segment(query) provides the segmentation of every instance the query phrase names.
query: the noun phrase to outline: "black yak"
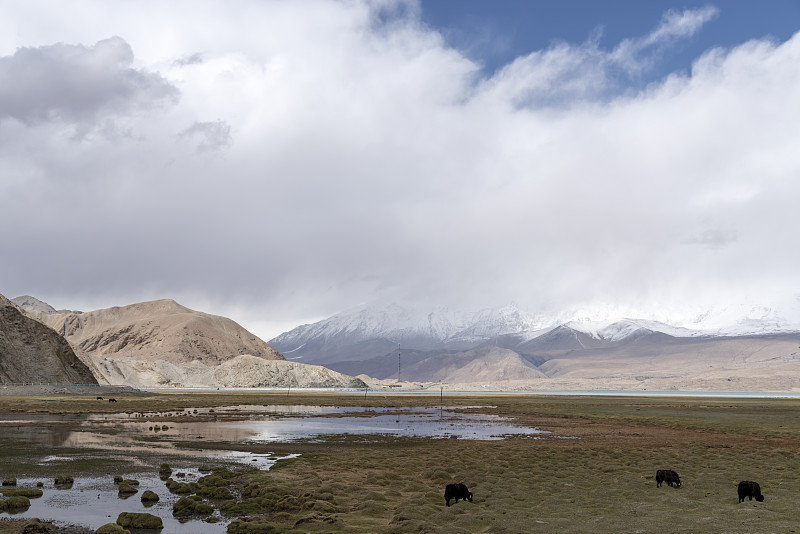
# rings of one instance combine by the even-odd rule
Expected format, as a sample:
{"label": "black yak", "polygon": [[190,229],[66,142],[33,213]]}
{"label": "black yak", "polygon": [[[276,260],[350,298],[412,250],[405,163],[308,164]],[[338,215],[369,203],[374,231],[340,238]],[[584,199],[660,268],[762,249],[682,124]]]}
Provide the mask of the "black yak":
{"label": "black yak", "polygon": [[444,496],[448,507],[450,506],[450,500],[454,498],[456,503],[460,499],[462,500],[471,502],[473,499],[473,495],[464,484],[448,484],[446,487]]}
{"label": "black yak", "polygon": [[739,503],[743,502],[746,497],[751,501],[754,497],[759,502],[764,501],[764,497],[761,493],[760,486],[757,482],[749,481],[741,481],[738,486],[738,491]]}
{"label": "black yak", "polygon": [[679,488],[682,484],[680,480],[679,476],[675,471],[671,470],[657,470],[656,477],[657,487],[661,487],[662,483],[666,482],[668,486],[673,487]]}

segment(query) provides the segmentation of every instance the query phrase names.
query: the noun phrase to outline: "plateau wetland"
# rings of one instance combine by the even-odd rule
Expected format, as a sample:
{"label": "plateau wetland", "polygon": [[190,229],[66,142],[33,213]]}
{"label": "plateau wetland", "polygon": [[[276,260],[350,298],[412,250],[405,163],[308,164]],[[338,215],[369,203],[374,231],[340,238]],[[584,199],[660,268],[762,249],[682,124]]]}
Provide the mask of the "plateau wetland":
{"label": "plateau wetland", "polygon": [[[775,398],[483,395],[426,393],[395,395],[294,391],[290,392],[139,392],[116,395],[116,403],[88,395],[0,395],[0,475],[5,503],[18,493],[30,501],[0,511],[0,533],[22,532],[24,520],[52,521],[59,532],[92,532],[128,513],[154,515],[163,522],[160,530],[128,528],[131,532],[197,533],[338,532],[592,532],[800,532],[800,455],[800,400]],[[737,502],[737,484],[742,480],[759,481],[765,500]],[[444,488],[451,483],[466,484],[474,499],[445,505]],[[680,473],[681,487],[656,487],[655,472],[666,468]],[[71,477],[71,483],[55,483],[59,474]]]}

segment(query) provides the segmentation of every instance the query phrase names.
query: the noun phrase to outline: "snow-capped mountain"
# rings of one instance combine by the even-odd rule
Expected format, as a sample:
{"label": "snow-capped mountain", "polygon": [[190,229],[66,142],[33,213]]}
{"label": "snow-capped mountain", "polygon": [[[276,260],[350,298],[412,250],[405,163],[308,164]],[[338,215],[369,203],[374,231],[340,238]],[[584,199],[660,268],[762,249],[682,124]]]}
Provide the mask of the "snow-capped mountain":
{"label": "snow-capped mountain", "polygon": [[[431,310],[424,310],[393,303],[388,305],[368,307],[340,313],[317,323],[300,326],[273,339],[269,343],[288,358],[311,363],[363,360],[384,355],[401,348],[421,350],[468,350],[483,344],[491,344],[516,350],[523,347],[566,345],[585,348],[627,342],[650,335],[658,335],[673,338],[695,338],[763,335],[800,332],[800,320],[791,320],[774,309],[759,307],[720,308],[679,316],[669,323],[652,319],[610,318],[612,310],[604,309],[565,311],[554,315],[528,314],[513,303],[500,308],[467,312],[457,311],[444,307]],[[800,313],[793,313],[789,317],[800,317]]]}
{"label": "snow-capped mountain", "polygon": [[386,306],[372,307],[340,313],[320,322],[300,326],[273,339],[269,342],[288,358],[323,362],[344,359],[359,359],[390,351],[399,345],[417,349],[468,349],[494,337],[540,329],[543,325],[521,311],[513,304],[497,309],[487,309],[474,312],[456,312],[444,307],[432,310],[420,310],[393,303]]}

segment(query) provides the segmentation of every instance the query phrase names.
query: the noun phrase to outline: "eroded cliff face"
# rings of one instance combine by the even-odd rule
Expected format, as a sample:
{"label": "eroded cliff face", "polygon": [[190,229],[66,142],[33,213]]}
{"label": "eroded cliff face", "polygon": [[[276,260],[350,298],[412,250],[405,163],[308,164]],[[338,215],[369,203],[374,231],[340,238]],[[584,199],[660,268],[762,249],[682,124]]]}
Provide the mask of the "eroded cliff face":
{"label": "eroded cliff face", "polygon": [[60,335],[52,329],[31,317],[4,296],[0,295],[0,382],[9,383],[18,383],[22,382],[92,384],[98,383],[92,372],[76,355],[69,343]]}

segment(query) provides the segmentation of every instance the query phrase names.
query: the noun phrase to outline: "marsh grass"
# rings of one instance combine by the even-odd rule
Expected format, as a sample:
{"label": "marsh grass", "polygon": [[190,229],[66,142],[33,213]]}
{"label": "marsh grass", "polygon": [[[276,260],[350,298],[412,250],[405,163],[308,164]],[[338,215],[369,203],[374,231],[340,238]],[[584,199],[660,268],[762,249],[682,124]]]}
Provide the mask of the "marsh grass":
{"label": "marsh grass", "polygon": [[[440,533],[569,532],[577,533],[692,532],[748,533],[800,531],[800,513],[796,505],[800,492],[796,480],[800,471],[800,422],[798,401],[781,399],[638,398],[614,397],[545,397],[500,395],[496,396],[446,396],[444,405],[462,407],[466,412],[496,414],[552,432],[542,437],[516,437],[495,441],[401,438],[381,436],[333,436],[329,439],[269,445],[269,450],[277,454],[300,452],[301,456],[280,461],[269,471],[214,472],[207,487],[230,487],[237,500],[225,500],[219,510],[230,517],[247,517],[231,526],[231,532],[436,532]],[[113,408],[88,398],[0,398],[0,410],[63,413],[94,411],[164,412],[163,421],[195,417],[193,408],[257,404],[289,404],[384,407],[438,406],[439,395],[352,395],[304,394],[170,394],[121,398]],[[766,501],[737,503],[736,484],[743,478],[760,482]],[[444,486],[451,482],[464,482],[474,494],[473,502],[444,503]],[[684,486],[656,488],[654,474],[660,467],[678,471]],[[202,442],[204,448],[264,449],[263,445]],[[183,447],[199,446],[187,441]]]}

